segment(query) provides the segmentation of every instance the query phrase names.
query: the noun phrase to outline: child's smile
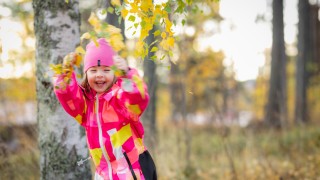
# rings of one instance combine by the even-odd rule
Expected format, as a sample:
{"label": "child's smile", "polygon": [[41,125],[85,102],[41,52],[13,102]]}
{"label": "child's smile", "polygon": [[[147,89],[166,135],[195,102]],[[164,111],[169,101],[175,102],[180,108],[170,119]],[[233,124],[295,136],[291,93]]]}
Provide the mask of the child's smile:
{"label": "child's smile", "polygon": [[89,68],[87,72],[87,76],[88,82],[91,88],[97,92],[99,94],[104,92],[112,86],[114,79],[114,74],[110,67],[106,66],[96,66]]}

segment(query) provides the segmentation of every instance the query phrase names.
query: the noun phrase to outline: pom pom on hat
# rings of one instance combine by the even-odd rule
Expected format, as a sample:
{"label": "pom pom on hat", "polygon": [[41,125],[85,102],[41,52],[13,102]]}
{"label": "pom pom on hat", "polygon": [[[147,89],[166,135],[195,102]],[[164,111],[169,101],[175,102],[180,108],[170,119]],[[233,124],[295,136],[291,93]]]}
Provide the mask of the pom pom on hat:
{"label": "pom pom on hat", "polygon": [[86,47],[86,53],[84,59],[84,72],[86,72],[90,67],[97,66],[111,66],[114,64],[113,61],[113,56],[116,55],[116,54],[112,48],[106,41],[104,38],[101,38],[97,40],[99,46],[96,46],[94,42],[92,40]]}

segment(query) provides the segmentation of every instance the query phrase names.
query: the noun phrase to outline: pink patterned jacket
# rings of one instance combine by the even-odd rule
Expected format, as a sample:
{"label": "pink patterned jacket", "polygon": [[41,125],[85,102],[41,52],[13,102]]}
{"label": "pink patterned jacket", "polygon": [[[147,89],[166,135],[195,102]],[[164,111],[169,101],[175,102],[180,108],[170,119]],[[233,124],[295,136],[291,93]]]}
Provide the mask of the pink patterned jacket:
{"label": "pink patterned jacket", "polygon": [[143,143],[144,130],[140,120],[140,116],[146,108],[149,100],[149,97],[145,83],[141,79],[135,69],[130,69],[125,77],[120,77],[111,89],[98,97],[95,92],[85,92],[83,88],[78,83],[73,72],[71,81],[67,86],[63,80],[63,74],[54,80],[54,87],[61,87],[54,90],[57,97],[66,112],[72,116],[79,124],[85,128],[88,146],[90,153],[96,167],[96,172],[105,179],[132,179],[133,171],[138,179],[145,180],[139,162],[139,155],[144,152],[146,148]]}

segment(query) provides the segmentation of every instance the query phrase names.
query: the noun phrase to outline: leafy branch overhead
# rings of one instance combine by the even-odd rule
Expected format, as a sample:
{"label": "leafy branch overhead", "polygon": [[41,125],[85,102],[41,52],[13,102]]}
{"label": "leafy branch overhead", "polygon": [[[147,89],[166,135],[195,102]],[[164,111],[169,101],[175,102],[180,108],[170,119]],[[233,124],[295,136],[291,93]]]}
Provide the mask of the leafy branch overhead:
{"label": "leafy branch overhead", "polygon": [[[119,17],[119,21],[126,19],[133,24],[126,30],[134,29],[132,36],[135,35],[140,28],[140,32],[139,37],[135,45],[135,49],[134,53],[135,57],[143,59],[148,55],[148,52],[157,52],[161,50],[162,54],[159,59],[156,54],[150,58],[154,60],[158,59],[162,60],[168,55],[172,55],[172,49],[175,43],[174,33],[172,28],[175,23],[171,18],[172,14],[181,14],[186,13],[188,8],[193,4],[193,0],[170,0],[165,3],[159,4],[154,4],[152,0],[124,0],[122,4],[119,0],[111,0],[111,4],[114,5],[100,12],[103,15],[108,12],[117,14]],[[91,40],[95,42],[98,47],[97,38],[104,38],[120,56],[125,57],[127,54],[125,45],[123,41],[124,40],[120,29],[105,22],[100,20],[94,12],[92,12],[88,20],[93,29],[84,33],[80,39],[80,45],[75,50],[64,57],[64,64],[49,65],[55,75],[66,74],[65,81],[69,83],[74,64],[79,67],[82,61],[85,50],[83,47],[83,40]],[[155,41],[149,44],[146,43],[146,39],[149,35],[154,26],[158,27],[156,31],[153,34]],[[181,20],[182,25],[185,25],[185,20]],[[66,4],[70,1],[66,0]],[[121,73],[117,73],[116,74],[121,75]],[[160,46],[156,46],[157,43]]]}

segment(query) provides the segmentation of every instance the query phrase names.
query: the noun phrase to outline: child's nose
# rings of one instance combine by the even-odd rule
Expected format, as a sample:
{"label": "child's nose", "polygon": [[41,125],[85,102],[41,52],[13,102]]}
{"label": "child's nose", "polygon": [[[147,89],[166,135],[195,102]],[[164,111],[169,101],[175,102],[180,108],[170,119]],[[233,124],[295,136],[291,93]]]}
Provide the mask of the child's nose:
{"label": "child's nose", "polygon": [[102,77],[103,76],[103,72],[100,70],[98,70],[96,76],[98,77]]}

